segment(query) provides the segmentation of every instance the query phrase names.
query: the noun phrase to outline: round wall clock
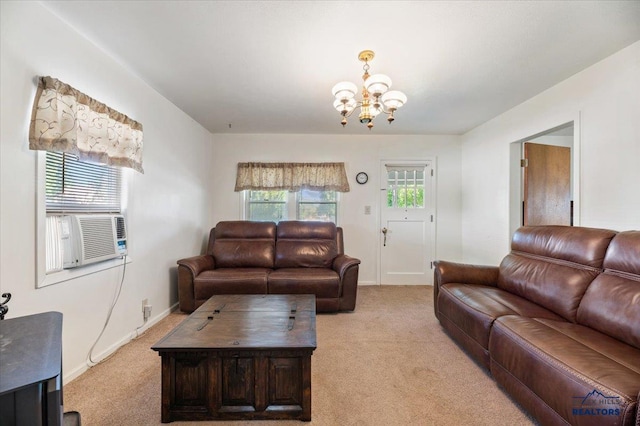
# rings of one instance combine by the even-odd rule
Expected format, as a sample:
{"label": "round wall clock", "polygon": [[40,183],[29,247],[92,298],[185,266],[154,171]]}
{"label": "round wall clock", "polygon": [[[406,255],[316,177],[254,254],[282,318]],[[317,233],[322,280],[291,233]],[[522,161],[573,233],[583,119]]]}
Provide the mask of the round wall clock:
{"label": "round wall clock", "polygon": [[359,184],[363,184],[367,183],[368,179],[368,175],[364,172],[359,172],[356,176],[356,182]]}

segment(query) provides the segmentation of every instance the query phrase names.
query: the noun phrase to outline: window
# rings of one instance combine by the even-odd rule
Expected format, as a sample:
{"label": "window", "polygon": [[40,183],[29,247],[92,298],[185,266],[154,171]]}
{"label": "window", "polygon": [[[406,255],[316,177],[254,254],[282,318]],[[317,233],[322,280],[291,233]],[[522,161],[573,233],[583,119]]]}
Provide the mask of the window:
{"label": "window", "polygon": [[404,167],[387,167],[387,207],[396,208],[424,208],[425,172],[424,167],[416,167],[412,168]]}
{"label": "window", "polygon": [[337,215],[337,193],[334,191],[318,191],[303,189],[297,193],[297,216],[298,220],[305,220],[326,221],[336,223]]}
{"label": "window", "polygon": [[290,192],[285,190],[265,191],[248,190],[244,191],[245,203],[244,218],[248,220],[263,221],[299,220],[312,221],[327,221],[337,223],[338,209],[338,195],[336,191],[316,191],[308,189],[303,189],[297,192]]}
{"label": "window", "polygon": [[244,192],[248,193],[247,198],[247,216],[249,220],[262,221],[272,221],[277,222],[281,220],[287,220],[288,216],[288,191],[254,191],[250,190]]}
{"label": "window", "polygon": [[[40,216],[44,222],[43,245],[42,251],[44,264],[38,266],[39,273],[38,287],[58,282],[54,279],[42,278],[48,274],[63,272],[63,253],[61,243],[61,227],[59,219],[60,215],[83,213],[122,213],[121,191],[122,173],[122,168],[79,161],[76,156],[67,153],[53,152],[47,152],[44,156],[44,184],[42,189],[43,195],[44,217]],[[84,273],[75,272],[69,274],[73,276]],[[99,268],[103,269],[110,266],[104,265]]]}

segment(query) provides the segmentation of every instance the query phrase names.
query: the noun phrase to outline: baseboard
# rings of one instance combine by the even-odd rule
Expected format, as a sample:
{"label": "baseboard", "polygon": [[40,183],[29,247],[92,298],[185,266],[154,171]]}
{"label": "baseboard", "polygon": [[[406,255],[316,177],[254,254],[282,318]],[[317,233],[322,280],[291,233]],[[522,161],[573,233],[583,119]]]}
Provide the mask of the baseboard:
{"label": "baseboard", "polygon": [[[95,357],[98,364],[114,353],[120,348],[135,339],[147,330],[169,315],[172,312],[178,309],[178,303],[176,303],[163,311],[158,315],[152,318],[145,324],[139,328],[137,328],[109,347]],[[85,363],[63,376],[63,385],[75,379],[91,368],[92,367]]]}
{"label": "baseboard", "polygon": [[358,281],[358,285],[361,286],[378,285],[380,285],[374,281]]}
{"label": "baseboard", "polygon": [[172,312],[178,309],[179,304],[175,302],[175,304],[169,307],[169,308],[162,312],[157,316],[151,319],[145,324],[139,328],[135,330],[130,334],[129,339],[125,344],[132,340],[136,339],[138,337],[150,328],[166,317]]}

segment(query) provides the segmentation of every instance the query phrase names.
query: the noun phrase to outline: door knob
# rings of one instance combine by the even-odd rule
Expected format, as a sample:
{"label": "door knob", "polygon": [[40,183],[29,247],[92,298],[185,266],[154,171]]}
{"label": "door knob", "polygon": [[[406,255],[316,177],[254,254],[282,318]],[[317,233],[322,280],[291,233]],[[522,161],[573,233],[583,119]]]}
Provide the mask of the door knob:
{"label": "door knob", "polygon": [[381,231],[383,233],[384,237],[383,242],[383,246],[386,246],[386,240],[388,229],[385,227],[383,227]]}

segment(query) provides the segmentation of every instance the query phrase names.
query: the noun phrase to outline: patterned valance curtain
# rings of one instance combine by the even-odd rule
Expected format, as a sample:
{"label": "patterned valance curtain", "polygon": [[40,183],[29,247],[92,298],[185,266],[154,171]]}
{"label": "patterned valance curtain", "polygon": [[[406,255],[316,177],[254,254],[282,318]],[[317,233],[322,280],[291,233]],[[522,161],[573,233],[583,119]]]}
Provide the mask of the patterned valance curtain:
{"label": "patterned valance curtain", "polygon": [[33,107],[29,135],[30,149],[63,152],[74,154],[82,161],[87,161],[115,166],[129,167],[143,174],[142,162],[143,132],[142,124],[90,97],[70,86],[54,78],[48,77],[40,77]]}
{"label": "patterned valance curtain", "polygon": [[315,190],[332,190],[340,192],[349,192],[350,189],[345,170],[344,163],[238,163],[235,191],[250,190],[282,190],[297,191],[303,188]]}

